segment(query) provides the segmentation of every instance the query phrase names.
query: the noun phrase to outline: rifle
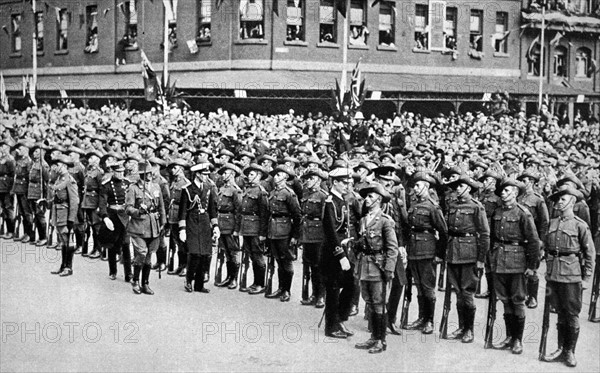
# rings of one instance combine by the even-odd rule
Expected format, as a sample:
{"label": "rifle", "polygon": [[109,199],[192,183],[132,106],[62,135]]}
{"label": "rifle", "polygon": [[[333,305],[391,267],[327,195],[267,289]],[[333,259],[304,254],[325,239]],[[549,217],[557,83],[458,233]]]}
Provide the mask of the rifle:
{"label": "rifle", "polygon": [[546,349],[548,333],[550,319],[550,297],[551,291],[547,286],[545,296],[543,316],[542,331],[539,349],[539,355],[538,357],[540,361],[543,361],[543,358],[546,353]]}
{"label": "rifle", "polygon": [[15,206],[14,215],[15,224],[14,227],[14,236],[15,238],[19,237],[19,233],[21,226],[22,219],[19,208],[18,199],[16,194],[14,194],[14,208]]}
{"label": "rifle", "polygon": [[446,271],[446,262],[442,261],[440,264],[440,272],[438,280],[438,287],[439,289],[443,288],[444,282],[444,275]]}
{"label": "rifle", "polygon": [[268,252],[267,262],[266,275],[265,283],[266,287],[265,292],[265,296],[271,293],[272,293],[273,283],[273,277],[275,269],[275,262],[272,251],[270,249]]}
{"label": "rifle", "polygon": [[[222,282],[222,272],[223,266],[225,259],[225,254],[222,245],[218,245],[218,242],[217,244],[217,250],[218,250],[216,258],[216,266],[215,277],[214,279],[215,285]],[[229,272],[228,275],[229,277]]]}
{"label": "rifle", "polygon": [[[447,334],[448,318],[451,306],[451,285],[448,276],[446,279],[446,284],[444,301],[442,317],[439,331],[442,339],[447,339]],[[441,276],[443,279],[443,274]]]}
{"label": "rifle", "polygon": [[496,306],[497,300],[495,290],[493,284],[493,279],[490,275],[490,283],[488,283],[489,292],[488,309],[488,313],[484,341],[484,348],[487,349],[493,348],[492,342],[493,340],[493,333],[496,316]]}
{"label": "rifle", "polygon": [[412,276],[411,272],[408,267],[406,271],[407,279],[407,283],[404,290],[404,294],[402,308],[400,324],[401,329],[406,329],[408,324],[408,317],[409,309],[412,298]]}
{"label": "rifle", "polygon": [[[169,272],[173,272],[174,270],[174,264],[175,248],[177,244],[174,238],[173,241],[170,238],[169,243],[173,242],[175,247],[170,247],[172,245],[169,245],[169,249],[168,258],[167,268]],[[170,234],[174,234],[176,233],[172,233]]]}
{"label": "rifle", "polygon": [[308,300],[309,298],[309,290],[310,272],[310,268],[309,264],[305,262],[304,264],[303,262],[303,267],[302,288],[302,300]]}
{"label": "rifle", "polygon": [[600,260],[597,260],[596,262],[591,291],[591,295],[590,306],[588,314],[588,320],[591,321],[596,318],[596,307],[598,299],[600,289]]}
{"label": "rifle", "polygon": [[249,254],[244,250],[242,250],[242,256],[241,260],[242,264],[242,270],[240,273],[240,290],[248,288],[247,287],[247,274],[249,267]]}

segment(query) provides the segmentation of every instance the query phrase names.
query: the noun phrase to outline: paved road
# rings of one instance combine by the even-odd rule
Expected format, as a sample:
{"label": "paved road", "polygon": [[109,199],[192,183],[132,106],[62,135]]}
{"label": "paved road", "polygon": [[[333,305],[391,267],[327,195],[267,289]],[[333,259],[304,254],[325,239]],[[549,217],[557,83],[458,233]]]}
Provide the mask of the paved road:
{"label": "paved road", "polygon": [[[487,300],[477,300],[476,341],[469,345],[439,339],[438,335],[423,336],[419,333],[406,331],[403,336],[388,336],[388,351],[377,356],[353,348],[355,343],[367,339],[366,323],[361,316],[354,317],[346,324],[358,332],[349,340],[329,340],[317,326],[322,310],[299,305],[301,266],[297,262],[291,302],[284,303],[209,285],[211,294],[185,293],[182,278],[164,275],[160,280],[156,272],[151,275],[151,285],[157,294],[153,296],[132,294],[130,285],[124,282],[121,273],[117,281],[108,280],[108,263],[75,256],[74,275],[65,279],[51,275],[50,271],[59,266],[60,252],[1,240],[0,272],[0,321],[2,325],[2,341],[0,347],[0,371],[317,371],[471,371],[512,372],[565,371],[600,372],[600,325],[590,323],[583,318],[581,336],[577,348],[578,368],[570,369],[561,364],[542,363],[537,360],[543,306],[527,312],[527,325],[524,339],[525,353],[519,357],[504,351],[484,350],[482,344]],[[552,351],[555,346],[554,314],[547,348]],[[443,297],[439,292],[435,320],[439,322]],[[456,312],[452,310],[449,331],[456,325]],[[589,289],[584,295],[586,313],[589,300]],[[417,318],[415,301],[410,319]],[[497,339],[504,339],[500,322]]]}

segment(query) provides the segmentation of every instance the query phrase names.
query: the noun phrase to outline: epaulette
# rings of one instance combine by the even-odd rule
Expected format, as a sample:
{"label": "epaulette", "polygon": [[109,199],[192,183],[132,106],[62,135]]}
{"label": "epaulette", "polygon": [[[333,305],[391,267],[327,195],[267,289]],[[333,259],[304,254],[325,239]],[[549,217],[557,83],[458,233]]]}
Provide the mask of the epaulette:
{"label": "epaulette", "polygon": [[587,224],[583,219],[576,215],[574,215],[575,220],[576,220],[580,222],[585,224],[585,225],[589,227]]}
{"label": "epaulette", "polygon": [[527,214],[532,216],[530,211],[527,207],[522,205],[523,204],[517,203],[517,207],[524,212],[527,213]]}
{"label": "epaulette", "polygon": [[386,218],[392,221],[393,221],[393,219],[390,214],[384,213],[382,212],[381,216]]}

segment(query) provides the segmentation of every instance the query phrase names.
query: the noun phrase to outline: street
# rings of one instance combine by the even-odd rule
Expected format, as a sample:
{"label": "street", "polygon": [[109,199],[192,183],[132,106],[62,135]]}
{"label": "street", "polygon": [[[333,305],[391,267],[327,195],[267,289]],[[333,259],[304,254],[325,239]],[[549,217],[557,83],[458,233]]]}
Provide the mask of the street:
{"label": "street", "polygon": [[[123,281],[122,266],[116,281],[108,280],[108,263],[75,256],[72,276],[63,278],[49,274],[60,264],[60,251],[2,240],[0,271],[0,319],[2,326],[2,341],[0,349],[0,371],[17,371],[342,371],[451,371],[526,372],[557,371],[600,372],[600,325],[587,322],[590,293],[588,288],[584,293],[584,305],[580,316],[581,332],[576,354],[579,365],[573,370],[560,363],[551,364],[537,361],[543,309],[544,280],[540,280],[540,306],[528,311],[523,343],[525,352],[519,356],[506,351],[484,350],[483,345],[487,307],[487,299],[476,299],[475,342],[471,344],[441,340],[437,332],[428,336],[406,330],[402,336],[387,335],[388,347],[384,354],[372,355],[354,348],[354,344],[368,339],[362,301],[359,314],[348,321],[347,326],[357,334],[348,340],[333,340],[325,337],[318,325],[323,310],[300,305],[302,262],[296,260],[291,302],[285,303],[214,286],[211,272],[210,294],[185,293],[182,278],[153,272],[149,282],[156,295],[134,295],[129,284]],[[495,342],[504,339],[502,307],[499,303]],[[551,314],[548,351],[556,348],[555,314]],[[439,324],[443,303],[443,293],[437,292],[435,321]],[[448,330],[453,331],[457,325],[454,298]],[[409,321],[416,319],[416,297],[412,303]]]}

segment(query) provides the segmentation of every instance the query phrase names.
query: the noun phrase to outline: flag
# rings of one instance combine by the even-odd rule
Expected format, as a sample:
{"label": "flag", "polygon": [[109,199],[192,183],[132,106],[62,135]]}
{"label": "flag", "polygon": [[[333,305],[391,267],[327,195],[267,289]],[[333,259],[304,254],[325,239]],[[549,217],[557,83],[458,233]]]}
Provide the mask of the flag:
{"label": "flag", "polygon": [[176,15],[175,11],[176,1],[168,0],[163,0],[163,4],[165,8],[165,12],[167,20],[170,22],[172,21],[176,21]]}
{"label": "flag", "polygon": [[272,0],[272,9],[273,13],[274,13],[278,16],[279,16],[278,5],[279,0]]}
{"label": "flag", "polygon": [[511,32],[511,30],[510,30],[503,33],[498,33],[492,34],[491,38],[492,48],[495,48],[496,46],[496,42],[499,41],[504,41],[507,39]]}
{"label": "flag", "polygon": [[9,105],[7,96],[6,91],[5,83],[2,72],[0,72],[0,103],[3,109],[7,112],[9,109]]}
{"label": "flag", "polygon": [[55,11],[57,23],[58,21],[59,25],[61,21],[60,17],[60,13],[61,9],[57,7],[55,7]]}
{"label": "flag", "polygon": [[535,47],[535,45],[540,43],[540,36],[538,35],[531,43],[529,47],[526,55],[528,60],[533,60],[533,58],[532,54]]}
{"label": "flag", "polygon": [[9,35],[9,31],[6,25],[4,25],[3,24],[2,29],[7,35]]}
{"label": "flag", "polygon": [[141,70],[144,83],[144,87],[145,99],[148,101],[156,101],[158,94],[158,82],[156,74],[150,62],[145,54],[142,49],[141,54]]}
{"label": "flag", "polygon": [[598,67],[597,62],[594,58],[590,59],[590,65],[588,69],[587,75],[590,77],[598,72]]}
{"label": "flag", "polygon": [[558,45],[559,42],[564,36],[563,32],[557,31],[555,36],[554,37],[550,42],[550,46],[554,46]]}
{"label": "flag", "polygon": [[33,80],[33,76],[32,75],[29,79],[28,84],[29,97],[34,107],[37,107],[36,94],[36,87]]}
{"label": "flag", "polygon": [[334,0],[337,1],[337,9],[340,13],[344,15],[344,18],[346,15],[347,9],[347,3],[346,5],[347,0]]}
{"label": "flag", "polygon": [[28,76],[22,76],[22,96],[25,97],[26,97],[28,89],[28,83],[29,79]]}
{"label": "flag", "polygon": [[66,90],[61,88],[59,91],[60,93],[61,98],[63,99],[67,99],[68,97]]}
{"label": "flag", "polygon": [[110,8],[107,8],[103,10],[103,17],[106,17],[107,14],[110,10]]}
{"label": "flag", "polygon": [[356,108],[360,106],[360,91],[361,73],[359,68],[360,60],[359,60],[356,65],[352,72],[350,87],[352,103],[352,108]]}

